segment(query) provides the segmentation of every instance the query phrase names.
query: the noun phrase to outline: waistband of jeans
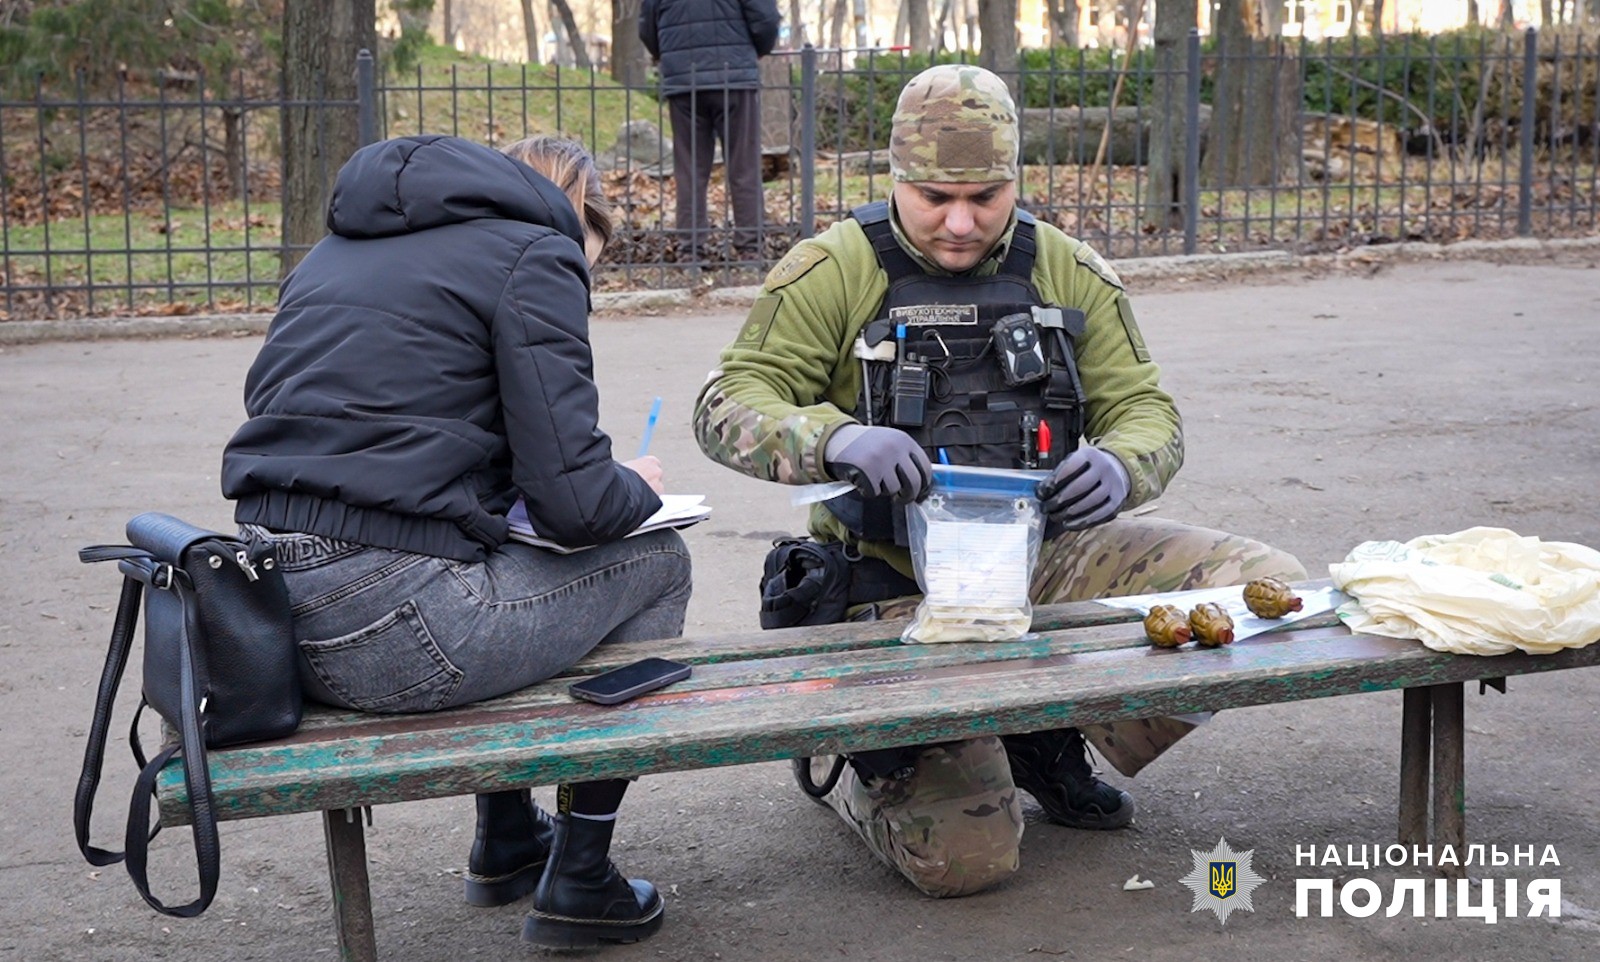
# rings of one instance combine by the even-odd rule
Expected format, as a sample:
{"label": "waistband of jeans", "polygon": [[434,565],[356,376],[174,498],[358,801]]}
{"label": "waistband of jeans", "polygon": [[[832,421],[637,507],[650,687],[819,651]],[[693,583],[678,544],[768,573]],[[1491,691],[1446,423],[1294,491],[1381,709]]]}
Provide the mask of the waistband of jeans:
{"label": "waistband of jeans", "polygon": [[298,532],[278,532],[255,524],[246,523],[238,525],[242,537],[267,541],[273,545],[279,564],[287,569],[302,567],[369,550],[370,546],[314,534]]}

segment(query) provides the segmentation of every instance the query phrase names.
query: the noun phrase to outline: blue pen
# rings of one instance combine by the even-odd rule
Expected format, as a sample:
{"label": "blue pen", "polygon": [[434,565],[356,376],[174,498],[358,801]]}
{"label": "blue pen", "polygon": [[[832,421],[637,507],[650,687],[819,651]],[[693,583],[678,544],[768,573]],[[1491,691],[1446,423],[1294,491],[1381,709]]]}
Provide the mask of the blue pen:
{"label": "blue pen", "polygon": [[938,457],[941,464],[947,466],[951,464],[945,448],[941,447],[938,450]]}
{"label": "blue pen", "polygon": [[648,454],[654,431],[659,418],[663,398],[657,396],[654,400],[649,413],[640,446],[638,456],[642,458]]}

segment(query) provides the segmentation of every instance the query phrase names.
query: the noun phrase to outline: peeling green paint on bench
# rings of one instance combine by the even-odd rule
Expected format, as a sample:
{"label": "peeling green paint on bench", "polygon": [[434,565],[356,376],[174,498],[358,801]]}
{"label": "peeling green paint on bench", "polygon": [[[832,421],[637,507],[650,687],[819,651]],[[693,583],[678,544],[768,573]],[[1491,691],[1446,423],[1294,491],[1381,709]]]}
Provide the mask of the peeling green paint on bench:
{"label": "peeling green paint on bench", "polygon": [[[1263,636],[1215,650],[1148,648],[1137,624],[1055,630],[1036,640],[990,645],[832,647],[826,652],[707,663],[684,685],[613,708],[574,703],[564,692],[566,679],[553,680],[504,699],[437,715],[372,716],[332,712],[286,740],[212,752],[212,776],[219,818],[234,819],[455,795],[494,788],[742,764],[847,749],[857,750],[1082,723],[1221,709],[1556,669],[1596,663],[1592,648],[1550,656],[1461,657],[1433,652],[1414,642],[1352,635],[1340,626],[1314,626]],[[159,791],[164,822],[181,821],[183,781],[169,770]]]}

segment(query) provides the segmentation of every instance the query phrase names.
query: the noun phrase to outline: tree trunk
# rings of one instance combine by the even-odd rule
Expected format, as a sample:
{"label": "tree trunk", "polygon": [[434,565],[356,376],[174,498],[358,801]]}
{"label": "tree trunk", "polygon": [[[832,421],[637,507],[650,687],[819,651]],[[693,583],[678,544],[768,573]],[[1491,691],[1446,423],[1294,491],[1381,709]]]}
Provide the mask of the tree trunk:
{"label": "tree trunk", "polygon": [[1552,0],[1540,0],[1539,4],[1540,14],[1540,23],[1542,27],[1549,27],[1554,25],[1554,20],[1555,14],[1553,8]]}
{"label": "tree trunk", "polygon": [[807,32],[802,16],[801,0],[789,0],[789,23],[790,27],[789,48],[797,50],[802,49],[807,41]]}
{"label": "tree trunk", "polygon": [[586,37],[579,29],[571,7],[567,0],[550,0],[552,6],[561,20],[569,49],[575,66],[580,69],[587,70],[592,69],[592,61],[589,55]]}
{"label": "tree trunk", "polygon": [[1079,8],[1077,0],[1046,0],[1052,46],[1061,46],[1069,48],[1076,48],[1080,46],[1078,23],[1079,19]]}
{"label": "tree trunk", "polygon": [[444,45],[452,49],[456,46],[458,31],[458,24],[454,13],[453,0],[441,0],[442,10],[442,20]]}
{"label": "tree trunk", "polygon": [[947,25],[952,15],[954,0],[942,0],[938,18],[933,30],[932,52],[937,53],[943,52],[945,48]]}
{"label": "tree trunk", "polygon": [[284,0],[282,67],[286,100],[291,103],[282,110],[283,197],[281,277],[298,263],[305,250],[324,235],[328,197],[335,174],[359,145],[358,113],[354,106],[317,106],[322,101],[354,101],[357,97],[355,66],[359,49],[376,50],[374,2],[364,0]]}
{"label": "tree trunk", "polygon": [[1467,26],[1477,26],[1481,24],[1481,15],[1477,0],[1467,0]]}
{"label": "tree trunk", "polygon": [[246,168],[246,151],[243,132],[244,112],[242,107],[230,106],[222,109],[224,132],[224,161],[231,195],[234,200],[247,201],[248,183]]}
{"label": "tree trunk", "polygon": [[1509,0],[1500,0],[1498,20],[1500,28],[1504,30],[1512,30],[1515,26],[1515,20],[1511,5]]}
{"label": "tree trunk", "polygon": [[854,42],[858,50],[864,50],[871,45],[867,33],[867,13],[866,0],[852,0],[852,14]]}
{"label": "tree trunk", "polygon": [[1001,76],[1011,90],[1014,99],[1020,100],[1018,85],[1018,48],[1016,24],[1018,0],[985,0],[978,5],[978,19],[981,42],[979,65]]}
{"label": "tree trunk", "polygon": [[1287,11],[1285,0],[1260,0],[1261,4],[1262,29],[1267,37],[1275,37],[1282,36]]}
{"label": "tree trunk", "polygon": [[1185,106],[1187,94],[1187,36],[1197,22],[1198,0],[1162,0],[1156,5],[1154,31],[1154,64],[1149,155],[1147,163],[1148,183],[1145,222],[1159,229],[1182,227],[1182,176],[1186,147]]}
{"label": "tree trunk", "polygon": [[1278,42],[1257,40],[1251,34],[1246,0],[1221,0],[1217,26],[1218,43],[1213,116],[1201,169],[1202,183],[1214,187],[1262,186],[1278,182],[1288,164],[1299,164],[1299,102],[1301,94],[1296,61],[1287,47]]}
{"label": "tree trunk", "polygon": [[912,52],[927,53],[932,49],[932,37],[929,4],[929,0],[905,0],[902,8],[906,11],[908,31],[908,42]]}
{"label": "tree trunk", "polygon": [[526,62],[530,64],[540,64],[542,59],[542,44],[540,40],[538,25],[533,6],[533,0],[521,0],[525,36],[527,48]]}
{"label": "tree trunk", "polygon": [[1373,21],[1372,34],[1374,37],[1381,36],[1384,32],[1384,22],[1385,0],[1373,0]]}
{"label": "tree trunk", "polygon": [[640,87],[646,83],[648,68],[648,54],[638,34],[641,0],[612,0],[612,44],[611,77],[624,86]]}
{"label": "tree trunk", "polygon": [[847,4],[849,0],[834,0],[830,36],[830,47],[836,50],[842,48],[843,44],[845,22],[848,9]]}

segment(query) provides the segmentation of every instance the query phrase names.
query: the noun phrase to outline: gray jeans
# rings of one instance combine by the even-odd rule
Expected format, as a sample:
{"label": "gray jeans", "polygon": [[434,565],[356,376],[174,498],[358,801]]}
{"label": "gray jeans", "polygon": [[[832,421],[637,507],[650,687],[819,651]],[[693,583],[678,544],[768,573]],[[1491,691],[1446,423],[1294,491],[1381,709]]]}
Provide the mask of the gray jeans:
{"label": "gray jeans", "polygon": [[247,525],[246,531],[274,541],[289,593],[300,654],[300,675],[308,698],[337,706],[378,713],[422,712],[443,709],[511,692],[561,672],[599,644],[681,636],[691,586],[690,559],[681,537],[673,530],[658,531],[564,555],[511,541],[477,564],[344,542],[315,535],[270,533]]}

